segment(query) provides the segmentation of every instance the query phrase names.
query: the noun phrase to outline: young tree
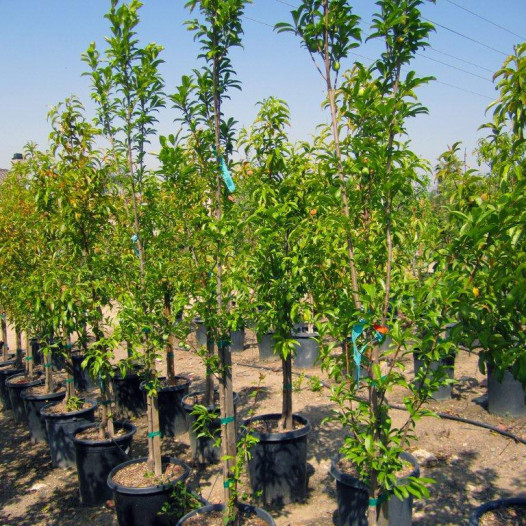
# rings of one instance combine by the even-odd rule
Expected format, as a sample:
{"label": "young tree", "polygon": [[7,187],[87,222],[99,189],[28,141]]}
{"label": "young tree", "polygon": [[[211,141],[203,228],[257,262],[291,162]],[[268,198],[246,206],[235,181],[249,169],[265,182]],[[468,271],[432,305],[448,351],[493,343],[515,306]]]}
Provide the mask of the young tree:
{"label": "young tree", "polygon": [[106,16],[110,23],[111,36],[107,38],[104,60],[92,42],[84,57],[91,69],[93,91],[92,96],[98,105],[98,122],[110,144],[108,155],[114,159],[115,175],[120,187],[126,214],[125,222],[118,225],[122,246],[127,246],[120,262],[127,271],[120,282],[118,296],[121,307],[119,314],[119,329],[116,333],[132,344],[137,354],[133,357],[143,357],[147,372],[148,468],[158,476],[162,475],[161,452],[157,390],[159,386],[155,362],[157,350],[163,346],[167,329],[160,301],[163,297],[158,288],[163,278],[155,264],[155,255],[149,252],[149,242],[155,234],[149,207],[151,194],[157,185],[157,180],[146,167],[146,148],[155,130],[156,114],[164,105],[163,82],[159,72],[161,46],[151,43],[141,48],[137,35],[141,2],[136,0],[120,5],[118,0],[112,0],[110,10]]}
{"label": "young tree", "polygon": [[283,385],[282,417],[280,423],[280,430],[293,430],[292,387],[292,360],[298,344],[293,335],[295,325],[306,320],[312,321],[311,307],[307,301],[313,279],[312,271],[318,264],[321,233],[316,230],[317,199],[321,181],[313,169],[308,154],[302,147],[294,148],[288,140],[287,129],[290,125],[290,114],[286,103],[271,96],[262,102],[254,124],[242,133],[240,144],[244,146],[248,161],[243,170],[243,181],[241,190],[244,196],[241,212],[245,225],[245,241],[248,245],[244,262],[253,304],[262,311],[256,314],[260,330],[273,330],[274,350],[282,359]]}
{"label": "young tree", "polygon": [[[433,321],[425,351],[429,358],[447,351],[451,344],[438,339],[447,316],[440,306],[442,299],[450,307],[443,287],[437,288],[427,306],[422,295],[411,298],[418,290],[417,280],[411,271],[414,259],[409,226],[415,222],[417,187],[421,185],[420,174],[427,166],[413,154],[404,138],[406,120],[426,111],[416,100],[415,90],[430,80],[404,70],[418,50],[426,46],[432,25],[423,21],[419,10],[422,0],[379,1],[368,39],[382,39],[385,51],[369,68],[358,62],[344,75],[339,89],[335,89],[342,61],[348,57],[360,36],[357,17],[353,15],[348,2],[339,0],[305,0],[292,12],[293,24],[277,24],[277,30],[292,32],[299,36],[311,56],[327,87],[326,105],[331,111],[331,126],[322,129],[316,144],[334,203],[320,218],[326,225],[328,245],[334,254],[331,263],[326,263],[314,294],[320,312],[319,329],[344,342],[342,355],[333,354],[333,344],[325,347],[325,365],[336,382],[332,397],[339,407],[336,417],[349,432],[341,452],[352,462],[369,489],[368,523],[374,525],[386,511],[381,496],[393,491],[398,497],[427,493],[423,482],[411,479],[407,487],[398,486],[396,474],[401,465],[400,455],[412,433],[416,420],[427,413],[423,405],[439,381],[407,383],[401,358],[409,352],[407,342],[412,339],[415,322]],[[405,402],[410,414],[406,424],[398,429],[392,424],[386,393],[396,385],[410,389]],[[393,342],[387,349],[381,345],[389,331]]]}

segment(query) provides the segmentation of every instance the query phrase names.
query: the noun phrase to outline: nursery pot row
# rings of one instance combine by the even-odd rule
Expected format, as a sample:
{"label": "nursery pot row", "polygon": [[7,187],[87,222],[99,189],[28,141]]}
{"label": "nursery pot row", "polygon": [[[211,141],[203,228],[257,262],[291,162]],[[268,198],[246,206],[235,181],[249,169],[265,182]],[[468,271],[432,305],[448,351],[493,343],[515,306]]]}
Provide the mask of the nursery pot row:
{"label": "nursery pot row", "polygon": [[21,393],[27,388],[43,384],[44,380],[37,375],[34,380],[27,379],[25,372],[8,377],[6,380],[6,385],[9,397],[11,407],[15,421],[20,424],[24,423],[27,419],[26,411],[23,398],[21,397]]}

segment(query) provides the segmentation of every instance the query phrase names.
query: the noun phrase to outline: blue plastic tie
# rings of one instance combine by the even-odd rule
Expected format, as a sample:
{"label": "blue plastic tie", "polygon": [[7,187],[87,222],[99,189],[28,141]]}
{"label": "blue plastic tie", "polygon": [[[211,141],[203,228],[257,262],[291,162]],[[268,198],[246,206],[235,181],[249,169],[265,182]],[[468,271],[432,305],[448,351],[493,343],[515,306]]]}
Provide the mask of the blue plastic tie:
{"label": "blue plastic tie", "polygon": [[366,323],[361,321],[360,323],[354,325],[352,329],[352,333],[351,338],[353,346],[353,355],[354,361],[356,365],[356,382],[359,383],[360,378],[361,366],[361,362],[362,356],[364,352],[368,345],[367,343],[360,349],[358,349],[356,342],[363,332],[365,324]]}
{"label": "blue plastic tie", "polygon": [[221,174],[229,192],[232,193],[234,192],[236,188],[227,166],[225,162],[223,157],[220,157],[219,161],[220,163]]}

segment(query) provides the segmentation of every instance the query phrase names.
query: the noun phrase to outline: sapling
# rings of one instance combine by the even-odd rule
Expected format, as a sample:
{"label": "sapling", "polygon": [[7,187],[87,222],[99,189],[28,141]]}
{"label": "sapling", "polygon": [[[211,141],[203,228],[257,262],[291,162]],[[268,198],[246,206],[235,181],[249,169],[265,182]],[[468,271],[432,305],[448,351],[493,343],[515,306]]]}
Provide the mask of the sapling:
{"label": "sapling", "polygon": [[128,290],[127,276],[123,276],[120,322],[124,330],[129,329],[127,341],[133,342],[133,337],[142,346],[148,377],[145,385],[147,389],[148,442],[148,469],[158,476],[162,476],[161,449],[157,392],[158,384],[155,364],[157,339],[156,334],[150,331],[157,323],[149,301],[152,291],[152,285],[160,277],[149,274],[155,269],[147,256],[147,241],[154,234],[145,221],[143,208],[146,203],[145,190],[149,184],[147,180],[148,172],[145,164],[146,146],[154,132],[155,114],[164,104],[162,90],[163,84],[159,72],[161,46],[152,43],[140,48],[137,37],[138,11],[142,5],[138,0],[133,0],[128,4],[119,5],[118,0],[112,0],[110,10],[106,16],[110,23],[111,36],[107,40],[108,46],[105,52],[105,64],[101,63],[95,45],[91,45],[85,57],[92,70],[90,74],[93,81],[93,97],[99,106],[98,121],[110,143],[110,154],[115,160],[115,166],[126,204],[131,203],[131,230],[125,228],[123,234],[127,235],[138,262],[138,270],[132,263],[131,268],[139,272],[132,278],[138,281],[133,290]]}
{"label": "sapling", "polygon": [[262,102],[254,124],[242,133],[240,143],[245,149],[250,169],[245,172],[243,187],[246,202],[241,212],[244,216],[246,242],[249,247],[245,260],[248,282],[252,291],[254,305],[263,307],[256,315],[258,330],[273,328],[273,350],[281,358],[283,379],[282,390],[282,413],[279,425],[280,430],[293,430],[292,383],[292,360],[298,344],[293,335],[295,326],[311,313],[307,301],[312,267],[316,266],[319,253],[312,211],[315,207],[317,181],[307,155],[301,148],[295,149],[288,140],[287,129],[290,125],[290,116],[288,107],[284,101],[271,97]]}
{"label": "sapling", "polygon": [[[236,496],[231,491],[233,471],[235,467],[236,447],[232,377],[232,365],[228,329],[228,303],[225,299],[225,247],[229,230],[223,216],[224,210],[228,207],[227,192],[232,192],[235,187],[229,171],[229,156],[232,150],[233,119],[225,120],[222,111],[222,105],[229,89],[240,88],[229,58],[230,49],[241,46],[242,29],[241,18],[248,0],[189,0],[185,5],[192,12],[197,11],[200,17],[187,22],[187,28],[195,33],[195,37],[201,44],[201,57],[207,63],[202,72],[196,72],[197,84],[197,100],[194,104],[200,105],[194,115],[199,115],[200,123],[190,119],[189,126],[190,134],[205,139],[204,144],[197,142],[193,145],[201,161],[202,175],[207,178],[210,215],[208,226],[213,249],[213,264],[210,268],[211,277],[205,285],[206,299],[213,299],[215,303],[209,303],[210,319],[205,320],[217,345],[219,361],[218,366],[219,393],[223,460],[224,498],[227,508],[225,523],[234,524],[237,520]],[[199,133],[197,127],[204,123],[204,133]]]}
{"label": "sapling", "polygon": [[[407,351],[407,341],[412,338],[412,323],[427,320],[431,328],[425,353],[436,356],[450,349],[451,343],[439,341],[439,336],[452,306],[444,287],[438,287],[429,299],[429,312],[424,312],[422,295],[412,303],[407,299],[418,287],[405,269],[410,267],[411,257],[403,240],[412,234],[407,230],[407,201],[415,194],[414,186],[420,184],[417,172],[425,168],[402,139],[406,120],[426,111],[415,99],[414,90],[429,80],[403,71],[418,50],[426,46],[432,25],[423,21],[419,9],[423,1],[409,0],[401,2],[379,1],[368,39],[382,39],[385,50],[369,68],[357,62],[344,76],[340,87],[336,89],[341,65],[359,41],[358,19],[347,2],[326,0],[305,0],[292,12],[293,24],[277,24],[277,30],[293,32],[301,38],[326,85],[326,106],[330,109],[331,125],[322,129],[316,144],[327,175],[328,193],[334,196],[334,206],[322,219],[327,225],[327,241],[337,260],[344,253],[348,279],[341,265],[325,265],[314,293],[320,312],[319,329],[344,342],[342,355],[333,354],[334,343],[325,347],[325,366],[336,382],[331,398],[339,405],[336,417],[349,432],[341,451],[355,465],[360,477],[369,487],[368,523],[373,526],[388,509],[380,496],[392,491],[397,497],[426,494],[425,481],[410,478],[407,487],[398,486],[396,474],[401,465],[399,455],[413,434],[414,422],[428,412],[422,406],[441,378],[434,376],[433,386],[421,382],[409,385],[403,373],[401,358]],[[395,384],[410,389],[404,401],[410,413],[407,424],[395,429],[390,418],[386,394]],[[388,331],[394,342],[386,349],[381,347]]]}

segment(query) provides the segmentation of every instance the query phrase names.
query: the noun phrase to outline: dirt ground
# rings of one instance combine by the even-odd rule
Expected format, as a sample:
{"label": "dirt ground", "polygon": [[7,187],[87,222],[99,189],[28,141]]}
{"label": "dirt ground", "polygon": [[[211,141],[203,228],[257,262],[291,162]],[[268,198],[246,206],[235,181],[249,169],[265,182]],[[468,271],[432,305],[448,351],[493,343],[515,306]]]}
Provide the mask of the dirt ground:
{"label": "dirt ground", "polygon": [[[421,475],[435,479],[429,500],[414,502],[413,524],[422,526],[441,525],[466,525],[470,511],[482,502],[512,496],[526,496],[526,475],[525,446],[486,429],[444,419],[424,418],[417,426],[418,443],[412,445],[411,450],[422,450],[433,455],[430,461],[421,466]],[[0,525],[9,526],[112,526],[117,524],[111,504],[98,508],[85,508],[79,504],[76,471],[52,468],[46,444],[31,445],[27,428],[16,424],[9,413],[0,413]],[[330,462],[343,440],[343,435],[336,424],[320,425],[333,406],[329,399],[328,386],[313,393],[307,375],[314,375],[327,382],[325,375],[317,368],[296,371],[293,396],[296,411],[310,420],[313,429],[309,439],[308,457],[309,491],[305,502],[269,510],[279,526],[322,526],[336,524],[336,500],[335,483],[328,473]],[[458,383],[453,389],[453,400],[433,403],[433,409],[499,426],[526,437],[526,420],[491,416],[484,407],[485,378],[478,372],[476,355],[461,350],[457,359],[455,375]],[[258,413],[280,412],[281,406],[281,374],[279,361],[259,362],[254,334],[248,330],[245,350],[233,354],[234,385],[241,397],[238,415],[245,417],[251,404],[248,395],[257,385],[260,373],[265,375]],[[211,502],[221,501],[222,489],[220,466],[214,466],[198,469],[195,465],[188,483]],[[178,373],[192,378],[191,390],[198,390],[203,384],[204,367],[198,357],[190,351],[179,350],[176,356]],[[163,439],[163,454],[174,455],[191,464],[188,434]],[[138,428],[133,447],[133,457],[146,455],[146,421],[143,417],[133,421]],[[395,424],[402,424],[407,416],[403,411],[393,410],[392,414]],[[400,402],[400,394],[390,396],[390,402]],[[412,375],[412,365],[408,365],[408,374]]]}

